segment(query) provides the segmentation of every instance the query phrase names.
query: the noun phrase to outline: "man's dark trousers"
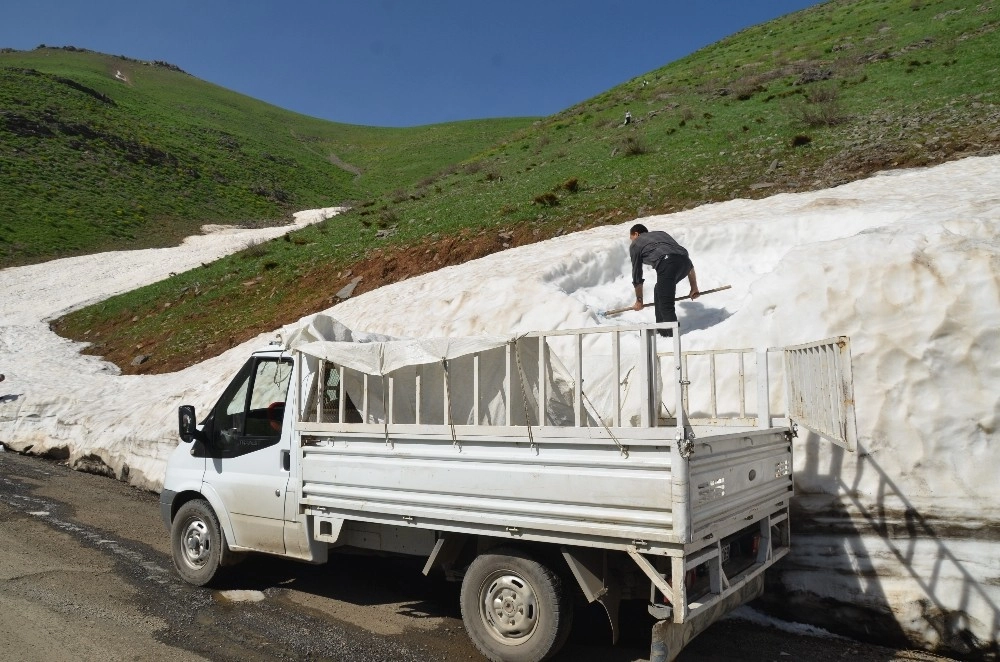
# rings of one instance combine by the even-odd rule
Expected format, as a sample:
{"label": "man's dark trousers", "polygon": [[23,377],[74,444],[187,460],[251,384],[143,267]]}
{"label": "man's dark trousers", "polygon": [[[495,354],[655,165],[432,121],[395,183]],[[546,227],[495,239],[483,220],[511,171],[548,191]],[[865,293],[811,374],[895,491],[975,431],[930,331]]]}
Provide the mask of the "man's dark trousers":
{"label": "man's dark trousers", "polygon": [[[693,266],[692,262],[688,257],[679,255],[667,255],[656,264],[657,280],[654,290],[655,319],[657,323],[664,322],[677,322],[675,307],[676,285],[688,275]],[[673,333],[669,330],[659,330],[660,335],[671,337]]]}

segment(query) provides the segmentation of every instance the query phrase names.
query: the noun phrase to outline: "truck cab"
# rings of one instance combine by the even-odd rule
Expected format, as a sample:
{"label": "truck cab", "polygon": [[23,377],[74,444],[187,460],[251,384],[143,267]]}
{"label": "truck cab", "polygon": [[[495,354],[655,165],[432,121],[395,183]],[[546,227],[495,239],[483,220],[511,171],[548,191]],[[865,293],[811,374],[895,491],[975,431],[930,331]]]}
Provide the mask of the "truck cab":
{"label": "truck cab", "polygon": [[[195,427],[193,407],[182,407],[179,413],[181,427],[191,443],[179,445],[170,460],[161,499],[161,515],[168,526],[186,502],[195,499],[205,500],[213,508],[229,550],[217,550],[224,555],[233,550],[285,554],[284,525],[285,517],[296,512],[295,494],[288,490],[291,459],[291,434],[285,434],[286,405],[293,367],[290,353],[276,349],[267,349],[253,354],[241,368],[201,423]],[[192,573],[205,568],[208,554],[204,522],[192,518],[185,533],[185,558]]]}

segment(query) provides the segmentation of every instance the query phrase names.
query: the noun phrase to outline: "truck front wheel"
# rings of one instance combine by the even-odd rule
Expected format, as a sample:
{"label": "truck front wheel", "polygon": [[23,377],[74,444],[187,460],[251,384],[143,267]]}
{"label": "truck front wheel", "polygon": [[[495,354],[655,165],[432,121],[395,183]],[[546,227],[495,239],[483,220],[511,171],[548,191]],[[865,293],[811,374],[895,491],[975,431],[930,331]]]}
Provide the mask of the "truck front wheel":
{"label": "truck front wheel", "polygon": [[194,585],[201,586],[207,584],[214,579],[223,563],[225,542],[217,517],[210,505],[205,500],[197,499],[185,503],[178,511],[173,521],[171,530],[172,554],[174,565],[182,579]]}
{"label": "truck front wheel", "polygon": [[475,646],[489,659],[495,662],[539,662],[556,653],[566,641],[572,624],[572,604],[558,575],[520,550],[512,548],[499,548],[476,558],[466,572],[461,589],[461,612],[466,629]]}

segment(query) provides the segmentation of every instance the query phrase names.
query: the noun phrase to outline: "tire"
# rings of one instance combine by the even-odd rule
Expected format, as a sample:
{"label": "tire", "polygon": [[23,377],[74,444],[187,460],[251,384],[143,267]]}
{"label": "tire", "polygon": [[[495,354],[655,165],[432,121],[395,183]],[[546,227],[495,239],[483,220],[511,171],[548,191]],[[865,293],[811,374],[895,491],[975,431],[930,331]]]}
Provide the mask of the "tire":
{"label": "tire", "polygon": [[171,526],[171,543],[173,563],[179,575],[188,583],[198,586],[204,586],[218,577],[220,568],[229,560],[223,534],[216,515],[207,501],[197,499],[185,503],[178,511]]}
{"label": "tire", "polygon": [[568,638],[572,623],[572,602],[559,576],[524,552],[514,548],[497,548],[476,558],[468,568],[461,586],[461,611],[466,630],[471,640],[483,655],[494,662],[539,662],[555,654]]}

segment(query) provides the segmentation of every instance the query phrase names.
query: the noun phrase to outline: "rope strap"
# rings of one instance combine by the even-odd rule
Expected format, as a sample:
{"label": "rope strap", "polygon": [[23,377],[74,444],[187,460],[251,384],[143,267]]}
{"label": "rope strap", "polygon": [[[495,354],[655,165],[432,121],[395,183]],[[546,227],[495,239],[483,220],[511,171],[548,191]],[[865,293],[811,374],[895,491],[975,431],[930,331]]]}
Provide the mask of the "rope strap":
{"label": "rope strap", "polygon": [[444,374],[444,378],[447,402],[447,409],[448,423],[450,427],[453,441],[453,445],[460,453],[462,449],[460,442],[458,441],[452,413],[452,401],[450,387],[450,374],[447,359],[442,359],[442,363]]}
{"label": "rope strap", "polygon": [[382,375],[383,409],[384,417],[383,415],[384,425],[385,445],[391,449],[394,449],[394,443],[390,440],[388,425],[388,419],[390,414],[387,390],[387,379],[385,375]]}
{"label": "rope strap", "polygon": [[618,446],[621,456],[626,459],[629,457],[629,452],[628,447],[624,445],[619,441],[605,421],[599,416],[596,408],[585,393],[581,388],[581,394],[586,403],[589,405],[591,414],[596,420],[600,421],[610,437],[615,443]]}
{"label": "rope strap", "polygon": [[530,411],[527,400],[527,385],[525,376],[517,343],[518,339],[512,341],[521,385],[522,401],[525,412],[526,423],[529,440],[529,448],[534,449],[538,456],[539,450],[534,441],[530,420]]}

